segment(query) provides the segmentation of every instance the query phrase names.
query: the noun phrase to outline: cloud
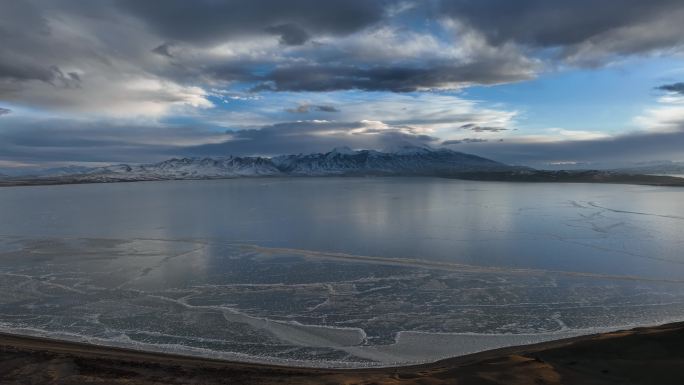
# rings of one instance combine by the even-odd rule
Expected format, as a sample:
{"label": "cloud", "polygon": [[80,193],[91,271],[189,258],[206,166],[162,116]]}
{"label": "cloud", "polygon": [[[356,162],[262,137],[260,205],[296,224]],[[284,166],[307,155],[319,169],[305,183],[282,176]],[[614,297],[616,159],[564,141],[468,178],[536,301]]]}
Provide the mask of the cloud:
{"label": "cloud", "polygon": [[522,138],[509,138],[502,142],[492,141],[485,143],[460,143],[459,151],[470,152],[504,162],[543,168],[553,163],[564,162],[584,163],[587,168],[594,167],[621,167],[637,162],[661,160],[665,159],[676,160],[684,160],[684,126],[678,131],[664,133],[644,132],[638,132],[602,138],[579,140],[557,140],[540,141]]}
{"label": "cloud", "polygon": [[11,2],[3,5],[0,15],[0,63],[0,93],[2,89],[2,84],[8,81],[17,81],[36,80],[46,82],[51,82],[55,76],[52,66],[44,61],[37,61],[33,59],[30,49],[35,48],[32,43],[28,47],[24,46],[27,42],[48,37],[52,33],[46,20],[41,14],[40,10],[28,2]]}
{"label": "cloud", "polygon": [[290,108],[286,109],[287,112],[294,113],[301,113],[299,114],[308,113],[311,111],[326,112],[340,112],[336,107],[329,105],[317,105],[301,104],[294,108]]}
{"label": "cloud", "polygon": [[[273,94],[264,94],[261,99],[253,101],[250,110],[233,109],[208,111],[204,120],[234,130],[264,126],[279,122],[293,121],[293,114],[308,119],[322,119],[351,122],[356,121],[381,121],[392,126],[409,126],[426,134],[439,136],[445,139],[456,139],[462,136],[463,130],[458,129],[461,125],[472,123],[482,127],[511,127],[506,133],[513,132],[518,111],[500,106],[493,107],[482,101],[473,101],[452,93],[401,93],[381,92],[365,93],[354,91],[338,91],[323,94],[315,93],[296,93],[288,92],[280,94],[275,99]],[[340,112],[330,113],[309,106],[333,106]],[[486,137],[492,133],[486,131],[478,133]],[[306,116],[303,111],[309,111]]]}
{"label": "cloud", "polygon": [[323,112],[339,112],[339,111],[336,107],[327,105],[317,105],[319,106],[315,106],[315,110]]}
{"label": "cloud", "polygon": [[465,99],[457,95],[431,93],[409,94],[392,94],[388,93],[383,97],[376,96],[375,100],[367,100],[361,99],[353,103],[347,102],[345,106],[345,116],[354,116],[357,120],[368,119],[380,120],[389,124],[397,126],[409,126],[418,128],[425,132],[430,133],[450,139],[454,136],[462,136],[462,131],[459,127],[466,125],[475,125],[470,127],[514,127],[518,111],[509,109],[499,106],[493,108],[482,102]]}
{"label": "cloud", "polygon": [[[3,155],[10,158],[71,159],[124,159],[134,161],[185,151],[201,153],[275,153],[324,149],[345,144],[351,147],[375,147],[402,140],[433,144],[445,142],[467,149],[472,144],[475,151],[491,151],[491,156],[539,160],[526,152],[538,148],[543,157],[554,157],[550,148],[560,148],[558,156],[588,155],[580,147],[616,146],[639,154],[625,135],[608,138],[594,131],[554,131],[547,138],[514,136],[518,111],[465,98],[467,87],[524,81],[571,65],[604,66],[630,55],[682,54],[684,2],[672,0],[573,1],[549,0],[492,1],[466,0],[437,0],[426,2],[395,0],[199,0],[189,6],[185,0],[152,1],[122,0],[87,2],[72,0],[29,0],[4,3],[0,15],[0,101],[18,112],[2,115]],[[684,117],[681,82],[658,87],[668,93],[634,119],[646,142],[678,137]],[[211,125],[230,129],[230,135],[196,128]],[[182,126],[168,125],[164,122],[192,122]],[[565,137],[567,148],[554,142]],[[506,138],[506,143],[496,142],[494,136]],[[591,157],[602,157],[597,147]],[[55,146],[43,144],[49,136]],[[292,123],[299,116],[310,120]]]}
{"label": "cloud", "polygon": [[[409,2],[397,0],[298,0],[285,2],[278,0],[200,0],[190,7],[182,0],[144,2],[129,0],[83,3],[70,0],[28,0],[4,5],[0,20],[0,99],[21,105],[63,112],[120,115],[133,108],[135,114],[152,116],[213,106],[206,90],[218,88],[232,91],[325,92],[344,90],[407,92],[460,89],[474,85],[488,85],[529,80],[556,64],[577,63],[596,65],[614,60],[623,55],[679,51],[684,41],[680,26],[684,15],[684,4],[678,1],[656,1],[623,0],[617,13],[615,3],[584,0],[572,2],[528,0],[514,1],[439,0],[432,2]],[[158,93],[132,90],[130,85],[145,81],[166,85]],[[134,109],[126,96],[143,106]],[[64,88],[69,90],[63,98],[58,95]],[[184,99],[190,89],[194,96]],[[144,111],[152,104],[149,115]]]}
{"label": "cloud", "polygon": [[486,139],[474,138],[463,138],[465,139],[455,140],[447,140],[442,142],[441,145],[446,146],[465,143],[481,143],[488,142],[488,140]]}
{"label": "cloud", "polygon": [[633,119],[635,124],[651,132],[674,132],[681,131],[684,126],[684,94],[677,93],[677,88],[680,83],[658,87],[661,89],[666,88],[670,93],[659,98],[656,106],[645,109],[644,111]]}
{"label": "cloud", "polygon": [[508,130],[507,128],[499,127],[480,126],[474,123],[466,123],[468,124],[461,125],[458,129],[470,130],[474,132],[499,132]]}
{"label": "cloud", "polygon": [[154,162],[176,156],[275,155],[295,153],[323,152],[340,145],[355,148],[383,149],[405,144],[440,146],[457,146],[458,151],[476,154],[504,162],[539,167],[561,162],[583,163],[588,167],[620,167],[634,162],[666,159],[684,160],[684,119],[676,132],[637,132],[614,136],[600,136],[587,132],[558,134],[569,139],[559,140],[554,130],[550,137],[533,137],[480,138],[474,137],[444,139],[440,132],[410,125],[394,124],[378,120],[341,121],[307,120],[270,124],[259,128],[221,131],[216,127],[173,124],[126,124],[93,120],[27,120],[9,115],[3,118],[3,127],[0,131],[0,160],[7,162]]}
{"label": "cloud", "polygon": [[403,127],[391,126],[379,121],[340,122],[320,121],[299,121],[271,125],[260,128],[228,132],[231,136],[230,140],[224,142],[197,146],[184,149],[186,153],[196,156],[217,156],[230,154],[243,155],[276,155],[296,153],[324,152],[338,146],[347,146],[351,148],[374,149],[390,148],[400,144],[426,145],[439,143],[438,138],[424,134],[410,127]]}
{"label": "cloud", "polygon": [[8,116],[0,132],[0,160],[19,162],[136,162],[159,161],[181,153],[184,148],[203,144],[223,142],[231,136],[222,132],[202,127],[179,125],[141,124],[105,122],[100,120],[38,119],[27,120],[16,117]]}
{"label": "cloud", "polygon": [[[409,2],[397,0],[297,0],[284,2],[279,0],[200,0],[189,7],[184,0],[152,1],[116,0],[84,3],[71,0],[28,0],[4,5],[0,20],[0,99],[23,105],[65,112],[122,113],[132,105],[122,96],[129,92],[134,100],[153,98],[151,116],[178,110],[178,98],[162,107],[159,101],[175,90],[227,88],[242,82],[240,90],[314,92],[349,90],[405,92],[464,88],[473,85],[490,85],[531,79],[550,66],[560,63],[605,63],[624,55],[681,50],[684,38],[681,32],[684,4],[673,0],[623,0],[617,13],[615,2],[540,0],[505,1],[439,0],[432,2]],[[147,92],[135,94],[129,86],[138,81],[152,81],[169,86],[161,95]],[[206,97],[201,104],[192,98],[182,106],[206,108],[212,104]],[[60,89],[76,89],[63,98],[56,97]],[[136,115],[144,114],[144,108],[137,108]]]}
{"label": "cloud", "polygon": [[7,115],[11,113],[12,111],[12,110],[5,108],[0,107],[0,116]]}
{"label": "cloud", "polygon": [[78,162],[133,163],[158,161],[178,156],[273,155],[327,151],[337,146],[383,149],[402,144],[439,145],[439,139],[411,126],[393,126],[380,121],[363,121],[335,122],[320,120],[297,121],[273,124],[254,129],[232,130],[221,130],[217,127],[174,124],[141,124],[106,122],[99,120],[41,119],[28,121],[22,118],[7,116],[7,123],[0,132],[0,160],[7,162]]}
{"label": "cloud", "polygon": [[164,43],[151,50],[153,52],[162,56],[165,56],[169,58],[173,58],[173,56],[170,51],[172,44],[168,43]]}
{"label": "cloud", "polygon": [[337,66],[303,65],[285,66],[277,68],[263,77],[264,81],[252,89],[256,91],[311,91],[318,92],[342,90],[409,92],[420,90],[457,88],[471,84],[493,84],[517,81],[531,78],[532,74],[527,67],[517,68],[513,63],[492,61],[487,63],[442,64],[428,64],[424,67],[392,66],[380,66],[369,68],[351,65]]}
{"label": "cloud", "polygon": [[[162,56],[173,55],[170,67],[154,68],[156,74],[179,80],[227,85],[237,82],[251,84],[253,92],[270,91],[307,91],[322,92],[340,90],[356,90],[402,92],[432,89],[454,89],[476,84],[497,84],[533,78],[540,68],[540,60],[528,57],[514,46],[492,47],[479,35],[472,31],[462,33],[440,25],[436,31],[419,30],[387,19],[387,12],[381,12],[371,21],[340,33],[303,27],[307,22],[288,22],[288,17],[282,15],[272,16],[270,8],[258,16],[279,21],[275,25],[261,22],[235,32],[229,25],[230,32],[210,34],[211,39],[206,40],[200,36],[189,38],[173,34],[184,28],[173,23],[173,33],[165,33],[153,27],[157,21],[158,15],[141,18],[145,31],[157,33],[161,41],[174,41],[172,53],[164,43],[156,48]],[[332,1],[323,3],[318,10],[301,9],[297,17],[304,18],[311,12],[323,12],[329,17],[340,7],[347,11],[356,6],[358,12],[365,13],[367,7],[381,11],[393,3],[369,1],[361,3]],[[214,1],[209,4],[201,3],[194,12],[207,12],[215,7],[221,8],[223,3]],[[200,31],[211,30],[211,26],[194,23],[191,29]],[[288,7],[298,7],[300,2],[288,3]],[[278,40],[268,37],[276,35]]]}
{"label": "cloud", "polygon": [[[77,87],[47,87],[35,82],[23,84],[21,90],[5,95],[4,100],[19,104],[25,104],[53,111],[64,112],[83,117],[99,117],[129,119],[142,118],[154,118],[163,116],[173,111],[180,113],[185,109],[200,109],[213,107],[213,103],[208,100],[208,93],[199,87],[181,85],[156,78],[138,77],[134,75],[120,77],[89,77]],[[112,81],[118,82],[112,86]]]}
{"label": "cloud", "polygon": [[299,45],[308,40],[309,33],[338,35],[355,32],[380,20],[384,13],[384,2],[376,0],[351,0],[337,1],[293,0],[289,1],[273,0],[232,1],[200,0],[196,1],[190,6],[183,0],[151,1],[121,0],[116,2],[119,9],[136,17],[146,26],[168,40],[208,45],[243,37],[268,33],[278,35],[285,45]]}
{"label": "cloud", "polygon": [[150,47],[157,45],[156,54],[167,52],[170,45],[158,46],[159,38],[146,33],[143,27],[132,22],[131,17],[118,12],[111,3],[98,3],[78,4],[68,0],[50,2],[35,0],[8,4],[0,15],[0,99],[18,105],[58,114],[135,118],[140,117],[156,117],[186,108],[209,108],[212,104],[201,86],[182,84],[181,79],[169,75],[175,66],[150,53]]}
{"label": "cloud", "polygon": [[428,90],[456,89],[475,84],[488,85],[520,81],[533,78],[541,67],[539,60],[525,56],[519,49],[512,45],[494,48],[488,44],[482,36],[472,31],[465,33],[440,24],[435,31],[413,30],[404,26],[388,25],[375,26],[348,36],[316,38],[315,43],[287,51],[280,61],[273,62],[273,68],[248,79],[259,83],[252,90],[257,91],[302,91],[321,92],[347,90],[406,92]]}
{"label": "cloud", "polygon": [[677,82],[679,83],[668,84],[657,87],[657,89],[661,90],[680,94],[684,95],[684,82]]}
{"label": "cloud", "polygon": [[[304,0],[284,2],[276,0],[242,1],[202,0],[189,7],[181,0],[159,3],[122,0],[115,3],[118,12],[136,18],[147,32],[154,34],[163,41],[178,42],[180,54],[175,56],[175,63],[197,78],[214,81],[254,83],[253,91],[312,91],[355,90],[404,92],[433,89],[455,89],[477,84],[497,84],[531,79],[546,68],[561,64],[600,65],[616,60],[621,56],[682,49],[684,42],[680,26],[684,16],[684,5],[676,0],[625,0],[621,2],[580,0],[571,2],[530,0],[516,1],[439,0],[432,2],[420,3],[397,0],[335,0],[323,2]],[[270,35],[277,36],[279,45],[263,37]],[[215,55],[220,45],[228,55]]]}
{"label": "cloud", "polygon": [[[457,140],[443,142],[444,145],[458,144],[461,151],[471,151],[477,154],[505,162],[543,168],[552,165],[556,168],[575,164],[584,168],[597,167],[601,168],[622,167],[638,162],[668,160],[684,160],[684,104],[684,97],[676,93],[672,95],[666,95],[658,99],[658,105],[645,110],[634,118],[634,124],[640,130],[613,135],[599,131],[567,130],[559,128],[548,129],[546,135],[508,136],[504,142],[495,141],[472,143]],[[668,87],[665,91],[674,92]]]}
{"label": "cloud", "polygon": [[308,33],[300,27],[295,24],[283,24],[265,28],[266,31],[272,34],[280,36],[280,43],[284,45],[291,45],[295,46],[304,44],[308,41],[310,37]]}
{"label": "cloud", "polygon": [[561,0],[525,0],[512,2],[505,0],[497,0],[484,2],[475,0],[446,0],[440,2],[440,12],[457,21],[465,27],[474,29],[485,35],[490,44],[499,45],[512,42],[536,48],[558,48],[559,57],[566,61],[582,64],[596,64],[613,59],[613,55],[641,54],[683,46],[684,37],[681,33],[681,26],[684,19],[684,3],[677,0],[659,0],[649,1],[633,0],[611,1],[578,0],[570,2]]}

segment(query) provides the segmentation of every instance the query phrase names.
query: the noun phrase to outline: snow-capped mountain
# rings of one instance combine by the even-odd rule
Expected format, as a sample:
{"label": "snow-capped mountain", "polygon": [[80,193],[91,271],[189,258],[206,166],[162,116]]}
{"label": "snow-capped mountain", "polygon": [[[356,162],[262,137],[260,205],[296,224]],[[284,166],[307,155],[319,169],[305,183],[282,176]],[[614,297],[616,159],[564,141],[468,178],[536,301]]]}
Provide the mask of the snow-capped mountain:
{"label": "snow-capped mountain", "polygon": [[273,163],[283,172],[290,175],[444,175],[478,171],[511,171],[513,167],[481,157],[445,149],[434,150],[426,147],[408,146],[402,146],[389,152],[382,152],[370,150],[353,151],[348,148],[337,148],[330,152],[322,154],[294,155],[280,156],[272,159]]}
{"label": "snow-capped mountain", "polygon": [[270,159],[258,157],[231,157],[220,158],[191,158],[171,159],[156,164],[138,165],[128,165],[124,164],[92,169],[77,176],[81,179],[92,181],[123,180],[151,180],[174,179],[195,179],[224,178],[250,176],[269,176],[280,175],[280,171],[276,168]]}
{"label": "snow-capped mountain", "polygon": [[55,176],[79,174],[92,170],[92,167],[88,167],[75,165],[70,165],[63,167],[41,168],[9,168],[0,170],[0,177],[21,177],[44,176]]}
{"label": "snow-capped mountain", "polygon": [[45,177],[67,178],[76,182],[96,182],[183,179],[202,179],[265,176],[297,176],[396,175],[449,176],[472,172],[515,171],[521,169],[487,159],[446,149],[432,149],[427,147],[401,146],[389,152],[369,150],[354,151],[344,146],[325,153],[285,155],[272,158],[255,157],[190,158],[172,159],[153,164],[135,165],[122,164],[81,170],[70,175],[45,175]]}

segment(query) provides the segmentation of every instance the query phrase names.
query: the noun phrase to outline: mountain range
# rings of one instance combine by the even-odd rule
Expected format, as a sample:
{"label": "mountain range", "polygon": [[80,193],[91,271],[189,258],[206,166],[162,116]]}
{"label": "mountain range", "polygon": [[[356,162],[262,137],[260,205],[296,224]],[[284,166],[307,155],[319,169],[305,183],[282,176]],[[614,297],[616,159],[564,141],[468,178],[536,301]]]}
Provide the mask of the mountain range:
{"label": "mountain range", "polygon": [[660,161],[656,162],[652,162],[639,164],[614,170],[618,172],[636,174],[670,175],[684,175],[684,162],[664,161]]}
{"label": "mountain range", "polygon": [[0,186],[83,183],[213,179],[248,177],[312,177],[335,176],[431,176],[475,180],[521,182],[606,183],[684,186],[684,178],[618,171],[594,170],[537,170],[525,167],[507,165],[490,159],[451,150],[405,145],[386,151],[364,150],[353,150],[346,147],[337,148],[325,153],[285,155],[275,157],[239,156],[192,158],[175,158],[152,164],[121,164],[92,168],[73,166],[45,170],[41,173],[28,176],[11,176],[0,177]]}
{"label": "mountain range", "polygon": [[346,147],[336,148],[329,152],[323,153],[288,155],[273,157],[230,156],[214,158],[175,158],[157,163],[136,165],[122,164],[93,168],[77,168],[61,169],[52,169],[50,173],[39,175],[37,177],[51,177],[68,178],[83,182],[95,182],[182,179],[204,179],[267,176],[394,176],[449,176],[457,174],[473,172],[499,172],[519,170],[524,168],[511,166],[488,159],[446,149],[432,149],[427,147],[401,146],[390,151],[360,150],[355,151]]}

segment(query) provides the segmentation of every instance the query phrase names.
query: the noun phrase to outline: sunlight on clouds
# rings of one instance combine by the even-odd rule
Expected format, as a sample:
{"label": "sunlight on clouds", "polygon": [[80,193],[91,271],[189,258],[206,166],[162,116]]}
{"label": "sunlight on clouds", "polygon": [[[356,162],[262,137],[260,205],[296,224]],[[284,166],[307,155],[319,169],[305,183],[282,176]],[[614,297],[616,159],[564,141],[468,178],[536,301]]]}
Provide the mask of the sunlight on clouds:
{"label": "sunlight on clouds", "polygon": [[550,128],[543,131],[546,133],[531,135],[519,135],[515,137],[515,141],[523,143],[550,143],[562,141],[591,141],[593,140],[611,138],[609,134],[599,131],[571,130],[560,128]]}
{"label": "sunlight on clouds", "polygon": [[171,82],[148,78],[116,79],[94,78],[88,77],[88,82],[76,89],[70,88],[46,87],[38,82],[27,83],[21,92],[23,101],[30,101],[32,105],[49,105],[51,110],[68,115],[77,114],[79,118],[102,116],[131,119],[136,118],[158,118],[173,112],[183,112],[188,108],[197,108],[204,109],[213,107],[213,103],[207,99],[207,94],[202,88],[194,86],[182,86]]}
{"label": "sunlight on clouds", "polygon": [[220,60],[234,59],[243,60],[272,60],[281,57],[281,49],[277,36],[258,36],[254,37],[244,37],[215,45],[205,50],[201,49],[196,49],[189,52],[198,59],[204,57],[205,60],[209,59]]}
{"label": "sunlight on clouds", "polygon": [[[331,92],[326,94],[299,93],[264,94],[261,99],[247,101],[246,109],[214,109],[207,112],[208,119],[214,124],[233,129],[254,128],[271,124],[292,121],[294,117],[305,117],[309,120],[323,120],[339,122],[368,122],[375,130],[391,127],[416,134],[432,134],[449,139],[465,134],[471,135],[471,131],[463,129],[463,125],[468,125],[506,130],[497,132],[480,132],[481,136],[491,138],[509,135],[516,125],[515,120],[519,113],[517,110],[509,110],[502,107],[494,108],[481,101],[466,99],[456,94],[422,93],[408,94],[400,94],[385,92],[366,93],[356,92]],[[333,113],[311,109],[296,116],[291,111],[299,105],[329,105],[337,110]]]}
{"label": "sunlight on clouds", "polygon": [[183,86],[173,83],[156,79],[137,79],[123,85],[124,89],[134,95],[139,95],[148,96],[147,100],[140,100],[138,108],[134,108],[138,115],[146,115],[159,116],[167,113],[175,107],[183,107],[188,106],[196,108],[210,108],[215,106],[207,99],[208,93],[201,88],[196,86]]}
{"label": "sunlight on clouds", "polygon": [[684,95],[673,93],[670,93],[658,99],[659,106],[647,109],[640,115],[634,118],[635,124],[651,132],[678,132],[684,130]]}

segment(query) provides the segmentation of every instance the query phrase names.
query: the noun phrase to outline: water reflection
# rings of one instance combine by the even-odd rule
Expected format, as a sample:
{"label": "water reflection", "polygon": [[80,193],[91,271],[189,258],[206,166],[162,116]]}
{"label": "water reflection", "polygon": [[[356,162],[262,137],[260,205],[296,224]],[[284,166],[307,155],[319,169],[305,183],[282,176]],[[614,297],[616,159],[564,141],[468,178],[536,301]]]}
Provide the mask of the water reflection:
{"label": "water reflection", "polygon": [[321,178],[317,179],[254,179],[207,181],[183,181],[95,185],[32,187],[0,189],[0,233],[8,235],[72,237],[185,239],[190,238],[215,239],[275,246],[391,257],[436,259],[483,265],[556,269],[663,276],[681,276],[684,258],[679,251],[684,235],[684,202],[679,189],[636,186],[574,184],[516,184],[473,182],[424,178],[362,178],[356,179]]}

